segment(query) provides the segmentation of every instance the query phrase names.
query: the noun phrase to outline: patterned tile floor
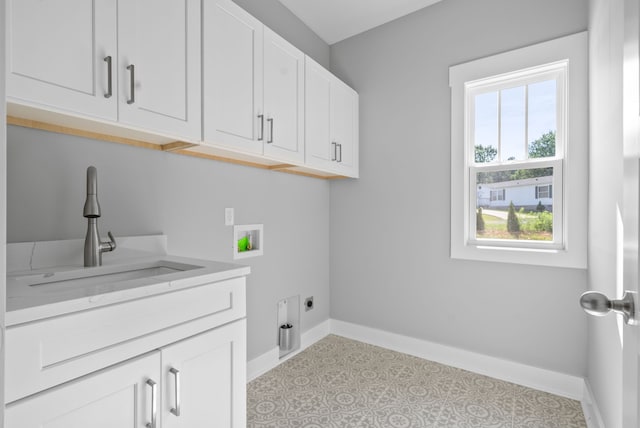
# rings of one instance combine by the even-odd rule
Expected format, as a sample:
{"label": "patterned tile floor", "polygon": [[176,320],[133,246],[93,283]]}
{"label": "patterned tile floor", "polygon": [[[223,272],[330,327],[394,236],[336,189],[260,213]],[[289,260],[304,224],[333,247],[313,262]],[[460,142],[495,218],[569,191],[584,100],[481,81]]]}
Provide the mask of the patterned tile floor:
{"label": "patterned tile floor", "polygon": [[412,428],[430,427],[587,428],[579,402],[374,346],[331,335],[248,384],[248,428],[344,428],[355,427]]}

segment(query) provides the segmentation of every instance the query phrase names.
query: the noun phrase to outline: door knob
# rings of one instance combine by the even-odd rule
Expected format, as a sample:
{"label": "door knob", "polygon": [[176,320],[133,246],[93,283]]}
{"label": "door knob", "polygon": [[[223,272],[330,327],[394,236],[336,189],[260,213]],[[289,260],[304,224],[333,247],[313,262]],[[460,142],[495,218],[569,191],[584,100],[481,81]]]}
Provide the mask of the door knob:
{"label": "door knob", "polygon": [[604,316],[611,311],[622,314],[626,324],[631,325],[637,325],[638,323],[635,313],[635,300],[633,292],[625,291],[621,300],[611,300],[601,293],[592,291],[583,293],[580,299],[580,303],[582,307],[588,314],[596,316]]}

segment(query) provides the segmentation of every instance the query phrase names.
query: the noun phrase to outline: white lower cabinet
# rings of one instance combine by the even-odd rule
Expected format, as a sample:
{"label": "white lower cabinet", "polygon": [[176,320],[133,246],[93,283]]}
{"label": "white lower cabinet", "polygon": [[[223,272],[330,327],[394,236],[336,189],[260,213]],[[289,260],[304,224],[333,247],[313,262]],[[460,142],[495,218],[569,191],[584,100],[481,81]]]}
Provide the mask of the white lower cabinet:
{"label": "white lower cabinet", "polygon": [[8,405],[6,411],[7,428],[115,428],[185,428],[189,427],[242,428],[246,427],[246,321],[243,319],[167,346],[138,358],[108,368]]}
{"label": "white lower cabinet", "polygon": [[160,352],[155,352],[140,358],[112,367],[33,396],[26,398],[7,406],[5,413],[6,426],[12,428],[115,428],[145,428],[147,423],[152,422],[152,397],[152,389],[149,380],[160,381]]}
{"label": "white lower cabinet", "polygon": [[201,427],[222,428],[246,428],[246,280],[243,276],[210,283],[205,278],[189,278],[193,286],[173,291],[11,326],[7,330],[5,372],[10,375],[5,380],[6,428],[183,428]]}
{"label": "white lower cabinet", "polygon": [[246,428],[246,351],[245,347],[246,321],[242,320],[229,325],[207,332],[162,349],[163,388],[162,411],[162,428],[223,427]]}

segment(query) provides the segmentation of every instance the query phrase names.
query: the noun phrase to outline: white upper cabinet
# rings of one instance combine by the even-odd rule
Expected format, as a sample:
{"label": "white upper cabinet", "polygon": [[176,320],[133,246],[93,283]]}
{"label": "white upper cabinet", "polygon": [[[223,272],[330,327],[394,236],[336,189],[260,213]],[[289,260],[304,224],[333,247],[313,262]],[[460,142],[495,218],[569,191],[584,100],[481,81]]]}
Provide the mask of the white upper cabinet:
{"label": "white upper cabinet", "polygon": [[264,32],[264,108],[265,118],[264,155],[277,159],[303,163],[304,157],[304,54],[292,45],[269,29],[265,27]]}
{"label": "white upper cabinet", "polygon": [[341,176],[358,177],[358,94],[231,0],[7,0],[7,100],[16,107],[14,115],[19,119],[31,119],[82,131],[108,130],[102,134],[171,146],[175,142],[186,142],[185,150],[318,177]]}
{"label": "white upper cabinet", "polygon": [[117,60],[116,5],[115,0],[72,0],[44,2],[40,0],[7,0],[7,98],[31,104],[41,105],[109,120],[117,120],[117,102],[116,98],[117,78],[115,71]]}
{"label": "white upper cabinet", "polygon": [[338,79],[334,77],[331,88],[331,121],[330,126],[332,143],[334,143],[337,152],[335,158],[335,172],[345,176],[354,177],[358,177],[359,171],[358,157],[359,149],[359,114],[358,95],[354,90]]}
{"label": "white upper cabinet", "polygon": [[265,26],[230,0],[218,0],[204,3],[203,69],[204,73],[204,141],[209,144],[222,146],[240,151],[261,154],[278,160],[303,163],[304,159],[303,127],[304,73],[304,54]]}
{"label": "white upper cabinet", "polygon": [[306,155],[305,162],[307,166],[324,170],[350,177],[358,177],[358,94],[321,66],[307,56],[305,74],[305,146]]}
{"label": "white upper cabinet", "polygon": [[201,139],[201,47],[200,0],[67,0],[57,1],[25,0],[10,0],[8,4],[9,26],[7,89],[9,100],[111,121],[116,121],[140,129],[198,141]]}
{"label": "white upper cabinet", "polygon": [[335,161],[336,147],[332,144],[330,128],[331,118],[331,84],[334,78],[332,74],[307,57],[306,64],[305,95],[305,115],[306,119],[305,128],[306,162],[307,166],[329,169],[333,167],[332,161]]}
{"label": "white upper cabinet", "polygon": [[118,67],[120,76],[119,103],[119,119],[123,123],[146,129],[159,131],[195,140],[201,139],[201,95],[200,48],[201,28],[200,0],[119,0],[118,6],[119,63]]}
{"label": "white upper cabinet", "polygon": [[229,0],[205,1],[203,5],[203,44],[204,48],[203,63],[204,82],[203,87],[204,121],[204,142],[221,145],[247,152],[262,154],[262,142],[264,133],[262,64],[263,24]]}

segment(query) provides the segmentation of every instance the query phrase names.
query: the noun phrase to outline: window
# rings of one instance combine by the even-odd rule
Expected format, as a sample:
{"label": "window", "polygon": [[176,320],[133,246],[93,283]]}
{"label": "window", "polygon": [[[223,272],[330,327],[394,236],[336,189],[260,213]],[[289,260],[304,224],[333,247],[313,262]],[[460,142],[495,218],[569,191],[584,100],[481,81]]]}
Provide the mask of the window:
{"label": "window", "polygon": [[553,198],[552,197],[552,185],[548,184],[550,185],[540,186],[536,186],[535,191],[535,199]]}
{"label": "window", "polygon": [[585,32],[559,39],[451,67],[450,80],[452,91],[452,191],[451,256],[457,258],[561,266],[586,267],[587,135],[587,37]]}
{"label": "window", "polygon": [[[465,142],[467,151],[473,154],[467,165],[471,179],[477,182],[471,188],[470,197],[475,203],[469,204],[471,224],[469,242],[490,246],[517,246],[523,248],[540,248],[555,249],[563,247],[562,210],[561,192],[546,205],[538,204],[538,187],[547,188],[554,183],[562,189],[562,170],[565,142],[565,123],[566,77],[568,62],[565,60],[465,83],[466,111],[466,133],[469,137]],[[506,189],[492,190],[488,206],[473,190],[479,185],[510,189],[507,198]],[[514,211],[514,217],[509,221],[508,211]],[[482,220],[475,218],[482,215]]]}
{"label": "window", "polygon": [[505,192],[504,188],[499,190],[491,190],[490,193],[490,202],[497,201],[504,201],[505,199]]}

